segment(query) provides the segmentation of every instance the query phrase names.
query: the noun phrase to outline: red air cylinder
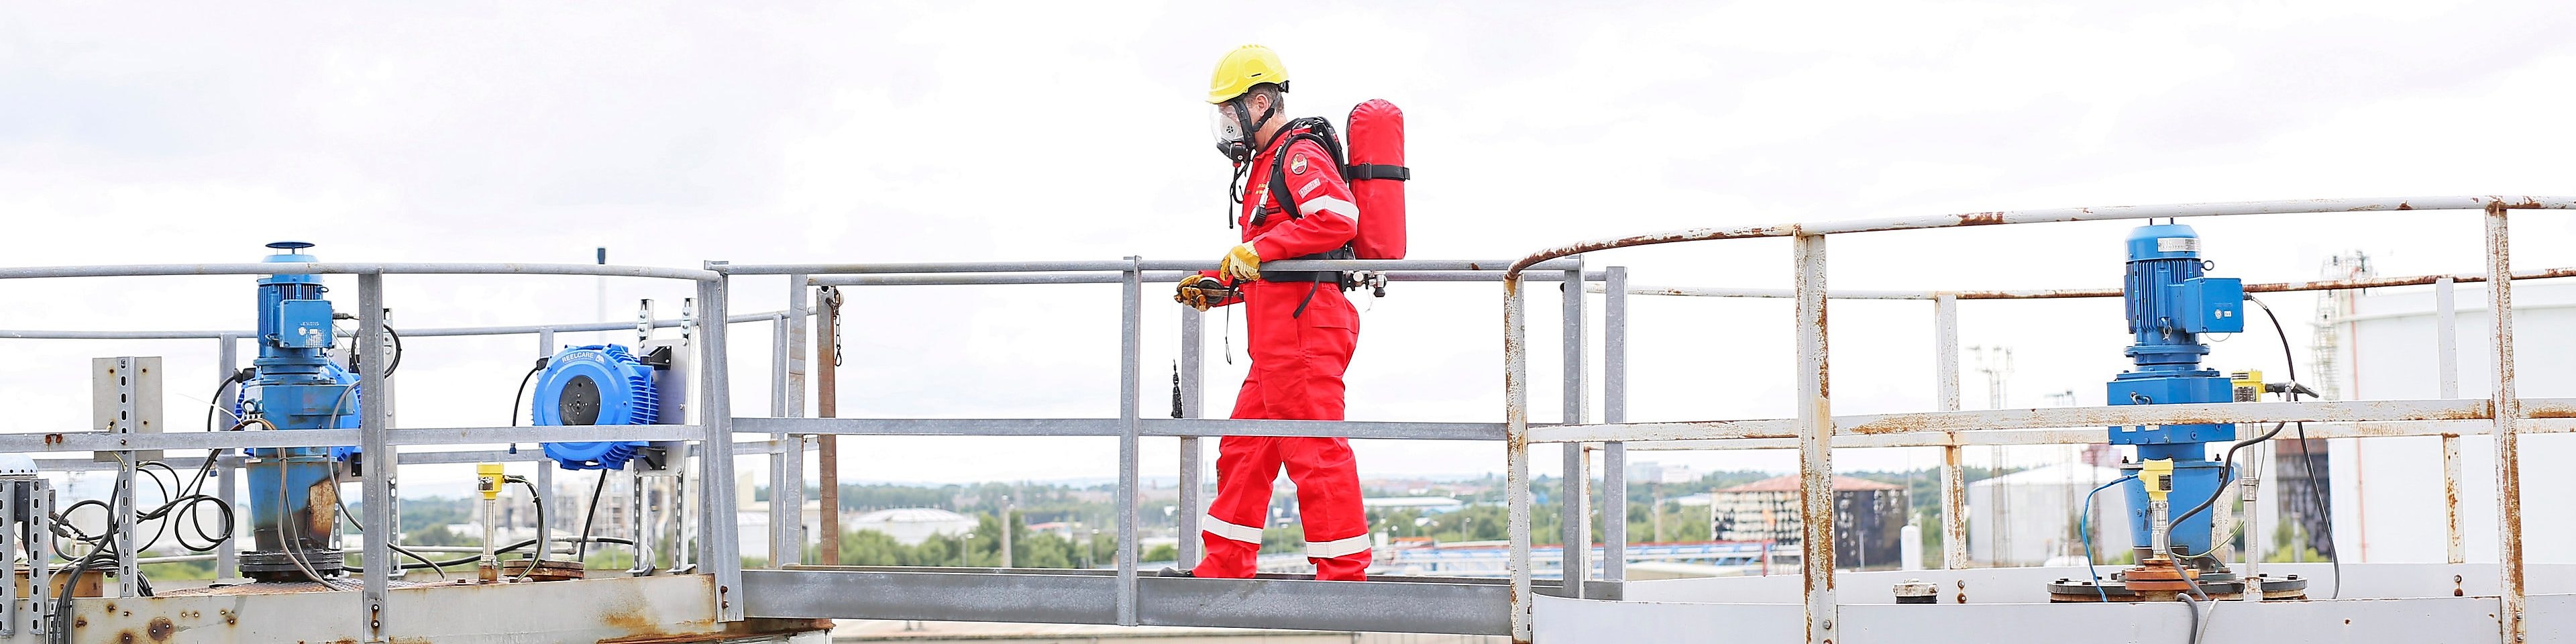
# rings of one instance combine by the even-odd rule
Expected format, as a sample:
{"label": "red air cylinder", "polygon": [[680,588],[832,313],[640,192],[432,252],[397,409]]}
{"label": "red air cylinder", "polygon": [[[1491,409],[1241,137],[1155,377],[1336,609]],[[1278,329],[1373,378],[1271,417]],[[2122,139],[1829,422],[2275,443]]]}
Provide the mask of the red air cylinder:
{"label": "red air cylinder", "polygon": [[1409,178],[1409,168],[1404,166],[1404,139],[1403,116],[1399,108],[1390,102],[1378,98],[1354,106],[1348,118],[1348,180],[1361,214],[1353,246],[1359,259],[1403,259],[1406,253],[1405,183]]}

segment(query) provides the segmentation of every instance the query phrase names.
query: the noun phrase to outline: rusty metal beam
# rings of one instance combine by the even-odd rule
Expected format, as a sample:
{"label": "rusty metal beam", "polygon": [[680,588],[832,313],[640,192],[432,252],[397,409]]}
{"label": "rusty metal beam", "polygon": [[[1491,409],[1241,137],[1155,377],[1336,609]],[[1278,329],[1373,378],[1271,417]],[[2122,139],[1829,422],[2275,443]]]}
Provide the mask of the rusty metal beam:
{"label": "rusty metal beam", "polygon": [[1524,283],[1514,279],[1504,281],[1504,359],[1505,375],[1506,495],[1509,549],[1511,620],[1510,635],[1515,644],[1531,644],[1533,611],[1531,557],[1532,525],[1528,452],[1530,436],[1527,407],[1527,369]]}
{"label": "rusty metal beam", "polygon": [[2507,208],[2501,203],[2489,203],[2485,209],[2486,259],[2491,281],[2488,285],[2492,386],[2489,403],[2492,407],[2498,513],[2501,636],[2505,644],[2522,644],[2526,635],[2525,611],[2526,595],[2520,500],[2519,441],[2516,419],[2520,416],[2517,399],[2511,301],[2512,282]]}
{"label": "rusty metal beam", "polygon": [[[2339,422],[2368,424],[2407,421],[2483,420],[2490,417],[2491,400],[2398,400],[2214,403],[1977,410],[1841,416],[1833,419],[1838,435],[1901,434],[1950,431],[1976,432],[2003,429],[2208,423]],[[1747,419],[1735,420],[1685,421],[1530,427],[1530,443],[1622,441],[1659,441],[1753,438],[1792,438],[1798,435],[1798,419]],[[2576,398],[2534,398],[2517,401],[2522,418],[2541,419],[2576,418]]]}
{"label": "rusty metal beam", "polygon": [[1837,608],[1834,578],[1834,502],[1832,454],[1835,425],[1831,412],[1828,343],[1826,238],[1821,235],[1797,236],[1793,251],[1797,292],[1794,328],[1797,352],[1795,383],[1798,401],[1797,434],[1799,441],[1801,489],[1799,513],[1802,585],[1806,610],[1806,639],[1809,644],[1833,644]]}
{"label": "rusty metal beam", "polygon": [[[1972,431],[1933,431],[1864,435],[1846,434],[1835,436],[1833,443],[1837,449],[1965,446],[1970,447],[2021,445],[2084,444],[2101,442],[2101,428],[2060,428],[2056,429],[1999,429]],[[2311,439],[2346,438],[2381,438],[2482,432],[2483,419],[2468,421],[2378,421],[2354,423],[2309,424],[2308,432]],[[1798,445],[1795,437],[1671,440],[1631,443],[1630,451],[1704,451],[1776,449],[1795,449]],[[2521,434],[2548,433],[2576,433],[2576,419],[2526,419],[2516,422]]]}
{"label": "rusty metal beam", "polygon": [[2438,196],[2422,197],[2301,200],[2068,208],[1985,212],[1808,223],[1698,228],[1588,241],[1537,251],[1513,263],[1506,273],[1513,276],[1541,262],[1587,252],[1668,243],[1711,240],[1817,236],[1833,234],[2017,224],[2180,217],[2420,210],[2515,209],[2576,209],[2576,197],[2548,196]]}
{"label": "rusty metal beam", "polygon": [[[2440,397],[2455,400],[2459,395],[2456,331],[2455,277],[2445,276],[2433,282],[2436,305],[2436,359]],[[2455,432],[2442,435],[2442,467],[2445,497],[2445,528],[2446,558],[2449,563],[2462,563],[2466,560],[2461,521],[2460,500],[2461,471],[2460,438]]]}
{"label": "rusty metal beam", "polygon": [[[1945,297],[1960,300],[1999,300],[2116,298],[2125,295],[2121,289],[2071,288],[2067,289],[2010,289],[1913,291],[1891,290],[1842,290],[1828,293],[1829,299],[1884,300],[1937,300]],[[2444,282],[2485,282],[2488,278],[2482,274],[2457,274],[2384,277],[2358,279],[2244,284],[2244,290],[2249,293],[2323,291],[2435,284]],[[1787,289],[1636,285],[1625,290],[1632,295],[1744,298],[1791,298],[1795,293]],[[2576,277],[2576,266],[2518,272],[2513,275],[2516,280],[2545,279]],[[1606,287],[1596,285],[1586,287],[1593,292],[1602,292]]]}
{"label": "rusty metal beam", "polygon": [[[816,408],[818,418],[837,417],[837,367],[840,363],[840,306],[842,301],[837,287],[824,286],[815,290],[815,308],[823,313],[818,319],[819,332],[816,347]],[[821,533],[818,537],[818,561],[824,565],[838,565],[841,536],[837,435],[824,434],[817,436],[818,477]]]}
{"label": "rusty metal beam", "polygon": [[[1941,472],[1942,500],[1943,568],[1959,569],[1968,567],[1966,495],[1962,447],[1957,445],[1944,445]],[[1961,394],[1956,296],[1945,294],[1935,299],[1935,324],[1936,398],[1941,411],[1958,411],[1961,406]]]}

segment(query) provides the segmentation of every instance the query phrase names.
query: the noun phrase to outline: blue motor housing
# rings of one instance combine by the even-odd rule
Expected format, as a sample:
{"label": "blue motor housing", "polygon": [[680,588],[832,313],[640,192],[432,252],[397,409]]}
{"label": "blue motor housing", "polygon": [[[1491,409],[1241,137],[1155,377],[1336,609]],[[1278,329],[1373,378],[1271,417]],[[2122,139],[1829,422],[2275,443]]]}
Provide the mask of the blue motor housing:
{"label": "blue motor housing", "polygon": [[[365,392],[359,384],[360,376],[334,363],[324,363],[321,374],[343,389],[334,390],[318,408],[328,410],[336,407],[341,413],[328,415],[330,419],[321,429],[361,429],[361,413]],[[353,455],[360,453],[359,446],[336,446],[327,449],[334,461],[347,461]],[[236,418],[245,417],[247,405],[252,396],[246,395],[236,399],[232,412]],[[274,457],[279,450],[272,448],[246,448],[243,452],[254,457]]]}
{"label": "blue motor housing", "polygon": [[[2134,229],[2125,241],[2127,255],[2124,288],[2125,315],[2134,343],[2123,351],[2135,364],[2106,385],[2106,405],[2221,403],[2234,401],[2232,379],[2199,363],[2211,351],[2201,334],[2242,332],[2244,291],[2238,279],[2205,277],[2199,237],[2190,226],[2154,223]],[[2223,464],[2209,460],[2207,443],[2236,440],[2237,428],[2234,424],[2153,424],[2109,427],[2108,443],[2135,446],[2135,458],[2126,460],[2123,471],[2135,477],[2145,460],[2172,460],[2171,499],[2184,508],[2212,497],[2223,483]],[[2210,550],[2214,512],[2201,512],[2170,526],[2170,544],[2185,553],[2204,553]],[[2129,502],[2132,543],[2148,544],[2152,529],[2144,485],[2134,480],[2123,486]]]}
{"label": "blue motor housing", "polygon": [[[659,397],[653,381],[653,370],[623,345],[593,345],[568,348],[554,356],[538,380],[532,402],[531,423],[539,426],[656,424],[659,419]],[[638,450],[649,445],[646,441],[543,443],[543,453],[567,470],[600,469],[622,469]]]}

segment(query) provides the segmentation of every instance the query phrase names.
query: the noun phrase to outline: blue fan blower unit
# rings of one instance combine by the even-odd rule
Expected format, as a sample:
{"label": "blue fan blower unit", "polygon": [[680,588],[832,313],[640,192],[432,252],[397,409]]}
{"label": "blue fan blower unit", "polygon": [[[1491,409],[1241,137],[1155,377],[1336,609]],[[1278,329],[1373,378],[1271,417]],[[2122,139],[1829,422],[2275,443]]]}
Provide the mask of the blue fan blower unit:
{"label": "blue fan blower unit", "polygon": [[[656,424],[659,419],[659,398],[653,379],[653,370],[623,345],[571,346],[553,357],[539,378],[533,398],[531,423],[539,426]],[[600,442],[556,442],[543,444],[543,454],[568,470],[601,469],[623,469],[639,450],[649,446],[647,441],[608,441]]]}

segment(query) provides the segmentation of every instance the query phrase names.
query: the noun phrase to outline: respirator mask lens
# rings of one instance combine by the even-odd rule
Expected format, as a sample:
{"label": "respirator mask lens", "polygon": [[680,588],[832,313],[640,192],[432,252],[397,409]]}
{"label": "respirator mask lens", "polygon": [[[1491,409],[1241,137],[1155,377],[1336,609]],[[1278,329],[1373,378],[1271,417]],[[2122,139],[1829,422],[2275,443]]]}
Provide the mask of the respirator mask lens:
{"label": "respirator mask lens", "polygon": [[1231,113],[1232,103],[1214,105],[1210,113],[1210,126],[1216,148],[1226,157],[1237,162],[1248,161],[1250,154],[1248,138],[1241,121]]}

